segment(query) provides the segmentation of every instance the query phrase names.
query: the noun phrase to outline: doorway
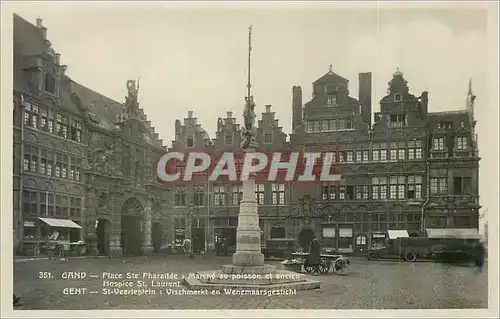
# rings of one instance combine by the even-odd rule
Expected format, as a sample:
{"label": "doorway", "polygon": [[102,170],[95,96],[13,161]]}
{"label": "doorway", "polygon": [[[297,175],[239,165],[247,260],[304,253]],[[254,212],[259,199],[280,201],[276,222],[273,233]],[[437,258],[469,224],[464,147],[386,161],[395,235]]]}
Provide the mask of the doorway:
{"label": "doorway", "polygon": [[152,224],[151,234],[152,240],[152,245],[155,253],[159,253],[161,249],[163,233],[162,228],[160,223],[156,222]]}
{"label": "doorway", "polygon": [[193,247],[192,246],[193,252],[200,252],[205,250],[205,230],[206,229],[197,227],[195,227],[191,228],[192,243]]}
{"label": "doorway", "polygon": [[305,250],[303,251],[309,251],[309,245],[311,241],[315,238],[315,234],[313,230],[309,228],[306,228],[301,231],[299,235],[299,242],[300,246]]}
{"label": "doorway", "polygon": [[122,216],[122,248],[123,254],[130,255],[142,255],[142,244],[143,238],[142,221],[139,216]]}
{"label": "doorway", "polygon": [[356,247],[355,245],[356,252],[363,252],[367,250],[367,235],[364,234],[360,234],[356,236]]}
{"label": "doorway", "polygon": [[108,255],[109,253],[109,240],[111,228],[111,223],[109,220],[105,219],[98,219],[97,222],[96,234],[97,236],[97,244],[98,254],[101,255]]}

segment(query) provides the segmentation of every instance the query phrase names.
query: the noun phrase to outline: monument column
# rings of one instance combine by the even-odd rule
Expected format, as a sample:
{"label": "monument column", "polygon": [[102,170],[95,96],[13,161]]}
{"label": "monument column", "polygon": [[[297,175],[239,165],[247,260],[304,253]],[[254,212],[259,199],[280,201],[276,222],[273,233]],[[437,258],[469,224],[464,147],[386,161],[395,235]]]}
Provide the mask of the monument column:
{"label": "monument column", "polygon": [[[264,265],[264,256],[261,252],[260,231],[259,222],[258,207],[255,195],[255,174],[251,173],[247,180],[242,181],[242,191],[243,191],[238,218],[236,252],[233,256],[233,265],[238,266],[260,266]],[[253,148],[249,148],[245,151],[245,155],[255,152]]]}
{"label": "monument column", "polygon": [[151,217],[152,205],[152,201],[149,197],[146,202],[146,205],[144,209],[143,220],[144,229],[143,238],[142,251],[144,255],[150,255],[153,251],[152,241],[151,234],[151,221],[152,215]]}

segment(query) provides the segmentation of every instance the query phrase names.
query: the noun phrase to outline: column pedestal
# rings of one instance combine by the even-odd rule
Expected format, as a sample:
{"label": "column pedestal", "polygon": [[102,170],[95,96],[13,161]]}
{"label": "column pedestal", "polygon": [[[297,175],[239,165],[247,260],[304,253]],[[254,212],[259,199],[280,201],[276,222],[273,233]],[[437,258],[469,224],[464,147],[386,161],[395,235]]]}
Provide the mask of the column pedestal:
{"label": "column pedestal", "polygon": [[110,234],[109,248],[109,252],[110,256],[119,256],[123,253],[121,245],[121,234],[119,233],[114,233]]}

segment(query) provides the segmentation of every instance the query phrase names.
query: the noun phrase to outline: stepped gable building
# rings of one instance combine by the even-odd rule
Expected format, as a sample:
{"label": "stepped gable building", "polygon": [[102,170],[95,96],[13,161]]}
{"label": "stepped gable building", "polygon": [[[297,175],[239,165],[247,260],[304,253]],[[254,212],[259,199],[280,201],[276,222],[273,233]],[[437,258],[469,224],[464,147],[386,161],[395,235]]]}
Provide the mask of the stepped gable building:
{"label": "stepped gable building", "polygon": [[13,102],[14,130],[13,206],[15,243],[18,253],[45,253],[48,238],[56,229],[59,233],[59,240],[86,241],[91,253],[111,254],[130,253],[148,253],[159,247],[163,231],[170,223],[162,212],[166,212],[168,190],[156,180],[154,165],[166,149],[138,103],[139,83],[133,80],[126,81],[127,96],[124,103],[117,102],[76,82],[68,76],[66,66],[61,64],[60,54],[55,51],[49,40],[47,30],[40,18],[33,24],[14,14],[14,89]]}
{"label": "stepped gable building", "polygon": [[[478,228],[478,157],[473,115],[474,97],[470,87],[465,110],[433,113],[428,110],[428,92],[422,92],[419,97],[411,93],[406,80],[399,70],[393,74],[387,94],[380,100],[380,112],[372,113],[372,73],[360,73],[358,99],[351,96],[348,87],[348,80],[334,73],[330,68],[329,72],[313,83],[313,98],[304,104],[300,85],[292,88],[292,133],[288,142],[270,106],[266,107],[259,124],[258,137],[259,149],[269,152],[333,152],[336,169],[342,176],[342,181],[333,183],[270,182],[262,179],[256,184],[255,195],[258,202],[263,243],[270,238],[294,238],[304,246],[314,237],[320,238],[325,246],[345,252],[359,252],[384,239],[386,229],[405,229],[415,236],[427,228]],[[218,182],[210,184],[205,176],[191,182],[177,182],[175,187],[176,207],[173,213],[180,220],[175,225],[175,234],[192,237],[198,248],[212,245],[215,236],[229,237],[229,243],[235,243],[238,207],[241,190],[238,183]],[[207,137],[200,139],[201,146],[216,158],[226,151],[239,151],[240,132],[232,113],[228,112],[226,118],[219,118],[216,137],[210,144]],[[181,142],[189,138],[178,122],[180,136],[176,134],[175,146],[181,144],[185,152],[191,147]]]}

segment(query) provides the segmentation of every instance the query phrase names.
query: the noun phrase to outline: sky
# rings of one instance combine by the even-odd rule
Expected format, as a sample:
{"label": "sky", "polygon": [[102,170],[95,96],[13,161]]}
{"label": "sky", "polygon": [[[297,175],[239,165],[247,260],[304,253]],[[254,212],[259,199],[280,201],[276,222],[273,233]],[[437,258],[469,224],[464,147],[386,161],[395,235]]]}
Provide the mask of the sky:
{"label": "sky", "polygon": [[498,61],[496,53],[491,50],[491,25],[498,27],[488,14],[488,4],[439,4],[324,3],[278,3],[200,4],[137,3],[33,2],[9,3],[9,8],[34,24],[37,17],[42,18],[55,51],[61,54],[61,63],[68,65],[67,74],[76,81],[120,102],[124,100],[127,79],[140,79],[140,103],[165,144],[172,145],[175,120],[184,118],[191,109],[201,125],[214,137],[218,117],[224,117],[229,110],[241,121],[246,87],[248,26],[252,24],[252,83],[257,113],[270,103],[285,132],[290,134],[292,86],[302,85],[304,103],[311,98],[312,83],[326,73],[331,63],[334,72],[350,80],[349,87],[352,96],[358,97],[358,72],[373,72],[373,112],[379,111],[378,101],[386,94],[389,81],[397,67],[403,72],[412,93],[418,96],[424,90],[429,91],[429,111],[461,110],[465,108],[468,82],[471,77],[476,100],[477,133],[482,157],[480,183],[482,204],[491,211],[497,208],[498,187],[492,189],[486,184],[487,176],[494,172],[498,177],[498,117],[497,90],[491,80],[497,79]]}

